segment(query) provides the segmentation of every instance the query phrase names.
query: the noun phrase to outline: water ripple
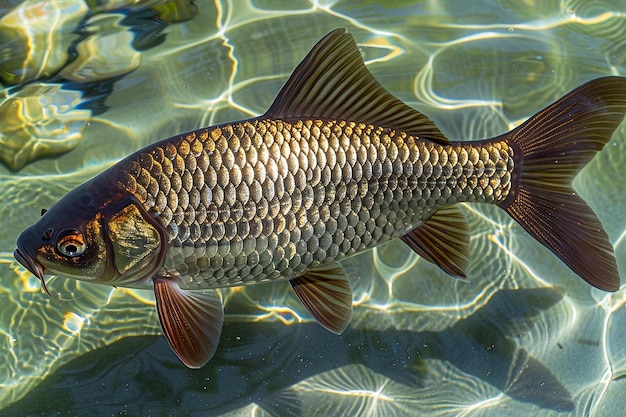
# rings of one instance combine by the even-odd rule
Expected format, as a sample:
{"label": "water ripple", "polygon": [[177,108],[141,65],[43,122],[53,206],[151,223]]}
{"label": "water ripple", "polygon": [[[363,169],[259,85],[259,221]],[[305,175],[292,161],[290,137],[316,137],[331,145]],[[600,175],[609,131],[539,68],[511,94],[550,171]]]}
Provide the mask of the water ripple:
{"label": "water ripple", "polygon": [[[371,71],[394,94],[432,117],[448,136],[457,140],[481,139],[503,133],[580,83],[602,75],[626,74],[626,10],[623,2],[606,0],[397,2],[357,4],[345,1],[280,3],[264,0],[246,2],[166,1],[39,2],[32,0],[6,11],[0,22],[0,78],[7,88],[0,109],[0,160],[1,229],[0,344],[6,355],[0,370],[0,403],[15,415],[46,415],[61,409],[78,414],[167,414],[173,407],[197,415],[429,415],[514,416],[618,415],[626,372],[624,341],[624,291],[609,295],[590,288],[498,208],[463,205],[471,230],[471,259],[468,282],[452,279],[399,242],[391,242],[344,263],[353,287],[355,306],[353,322],[342,337],[331,335],[318,328],[284,283],[221,291],[226,307],[226,324],[216,359],[198,372],[181,368],[163,340],[146,336],[159,334],[152,294],[52,278],[47,283],[61,305],[54,304],[11,255],[17,233],[60,196],[135,149],[188,129],[263,114],[286,78],[311,45],[329,30],[346,25],[354,34]],[[608,146],[575,180],[575,189],[597,211],[615,246],[622,276],[626,276],[626,216],[626,175],[623,169],[626,127],[622,127]]]}

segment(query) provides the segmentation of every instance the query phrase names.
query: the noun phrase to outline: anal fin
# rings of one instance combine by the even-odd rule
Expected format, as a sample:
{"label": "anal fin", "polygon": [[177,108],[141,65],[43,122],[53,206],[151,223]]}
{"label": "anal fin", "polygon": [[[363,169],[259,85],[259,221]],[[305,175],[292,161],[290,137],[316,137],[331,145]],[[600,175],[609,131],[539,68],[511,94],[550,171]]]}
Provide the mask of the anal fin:
{"label": "anal fin", "polygon": [[162,330],[172,349],[183,363],[190,368],[199,368],[206,364],[215,353],[220,337],[224,316],[222,304],[219,296],[215,290],[201,290],[189,291],[181,289],[175,281],[167,278],[153,277],[157,310]]}
{"label": "anal fin", "polygon": [[290,280],[293,290],[301,302],[316,321],[326,329],[336,334],[341,334],[350,322],[352,314],[352,294],[350,284],[341,265],[337,263],[332,263],[321,268],[308,271],[296,278]]}
{"label": "anal fin", "polygon": [[441,208],[436,212],[425,222],[400,238],[413,249],[420,256],[438,266],[451,276],[459,278],[466,278],[466,270],[469,263],[469,244],[470,240],[469,227],[465,217],[457,206],[447,206]]}

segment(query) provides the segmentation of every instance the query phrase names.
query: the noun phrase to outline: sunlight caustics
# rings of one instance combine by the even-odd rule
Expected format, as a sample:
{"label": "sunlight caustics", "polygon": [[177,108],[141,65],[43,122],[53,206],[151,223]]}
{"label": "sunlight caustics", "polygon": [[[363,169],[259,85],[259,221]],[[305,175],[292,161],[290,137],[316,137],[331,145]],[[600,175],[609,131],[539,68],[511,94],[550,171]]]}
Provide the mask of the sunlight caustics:
{"label": "sunlight caustics", "polygon": [[[76,283],[53,278],[45,281],[62,307],[47,298],[38,280],[18,265],[11,256],[16,236],[34,216],[72,188],[138,148],[182,131],[262,114],[304,53],[328,30],[345,26],[354,34],[370,70],[388,90],[428,115],[453,139],[481,139],[503,133],[581,82],[607,74],[626,75],[626,11],[620,1],[523,1],[406,2],[356,5],[346,1],[293,1],[289,7],[270,1],[196,1],[197,12],[180,21],[168,21],[143,2],[40,2],[28,0],[3,16],[4,27],[15,28],[11,53],[0,55],[0,77],[7,88],[0,98],[0,162],[0,194],[8,204],[0,205],[1,222],[0,347],[8,354],[0,367],[0,409],[16,405],[23,415],[37,415],[62,406],[39,391],[43,381],[59,381],[70,364],[86,388],[54,385],[80,413],[97,403],[103,413],[120,414],[125,384],[133,383],[131,411],[165,410],[172,406],[154,392],[176,392],[176,408],[200,415],[210,409],[216,416],[264,415],[297,409],[294,415],[433,416],[576,416],[585,411],[592,417],[621,402],[626,380],[626,351],[621,331],[626,320],[625,290],[609,295],[589,288],[504,214],[480,206],[464,205],[471,232],[471,265],[467,282],[452,279],[396,241],[344,262],[354,290],[354,320],[342,336],[328,336],[314,329],[313,320],[284,287],[237,288],[220,291],[226,308],[227,337],[214,365],[193,374],[176,368],[161,343],[99,366],[107,371],[94,376],[71,361],[94,353],[133,337],[160,335],[152,293]],[[600,178],[602,194],[609,196],[596,208],[601,221],[609,220],[622,277],[626,276],[624,257],[626,221],[609,210],[626,191],[626,185],[612,178],[623,171],[623,127],[615,137],[614,156],[583,171],[583,178]],[[583,189],[596,188],[595,182],[580,181]],[[49,405],[48,411],[32,410],[37,403]],[[247,363],[239,359],[256,355],[260,360]],[[108,378],[106,388],[91,379]],[[167,2],[175,12],[183,2]]]}

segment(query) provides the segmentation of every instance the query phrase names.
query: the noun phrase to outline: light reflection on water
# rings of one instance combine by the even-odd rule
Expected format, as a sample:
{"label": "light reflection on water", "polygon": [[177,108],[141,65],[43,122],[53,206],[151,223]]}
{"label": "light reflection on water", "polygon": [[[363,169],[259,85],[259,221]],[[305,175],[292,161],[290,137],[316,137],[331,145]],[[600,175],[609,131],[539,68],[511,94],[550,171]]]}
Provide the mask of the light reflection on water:
{"label": "light reflection on water", "polygon": [[[388,8],[369,3],[333,2],[327,6],[292,1],[287,12],[272,2],[196,2],[197,8],[184,1],[101,2],[89,9],[90,2],[64,2],[65,11],[49,12],[50,3],[30,11],[55,17],[27,25],[8,23],[29,13],[0,12],[0,67],[6,87],[0,108],[34,96],[48,101],[29,99],[31,112],[1,112],[13,123],[0,123],[0,184],[2,233],[0,237],[0,344],[7,355],[0,367],[0,405],[11,415],[52,415],[62,411],[93,414],[164,415],[180,408],[192,414],[223,416],[258,415],[617,415],[626,366],[626,351],[619,329],[624,328],[624,291],[609,295],[592,289],[519,228],[504,212],[492,207],[464,206],[472,234],[469,283],[451,279],[399,242],[391,242],[344,263],[354,288],[354,320],[344,335],[335,337],[314,324],[284,282],[222,291],[228,317],[216,357],[201,371],[186,370],[169,350],[159,333],[152,294],[56,279],[47,281],[60,306],[45,297],[38,280],[25,272],[12,258],[15,236],[60,196],[127,154],[158,139],[206,125],[249,117],[264,112],[288,75],[310,47],[330,29],[345,26],[354,34],[371,69],[386,89],[430,116],[451,139],[480,139],[502,133],[584,81],[607,74],[625,74],[625,6],[619,1],[490,2],[466,1],[401,3]],[[623,168],[626,130],[623,125],[613,140],[576,180],[576,188],[597,212],[614,244],[623,277],[626,258],[622,237],[626,234],[626,180]],[[56,27],[52,37],[41,37],[49,25]],[[9,27],[25,29],[7,33]]]}

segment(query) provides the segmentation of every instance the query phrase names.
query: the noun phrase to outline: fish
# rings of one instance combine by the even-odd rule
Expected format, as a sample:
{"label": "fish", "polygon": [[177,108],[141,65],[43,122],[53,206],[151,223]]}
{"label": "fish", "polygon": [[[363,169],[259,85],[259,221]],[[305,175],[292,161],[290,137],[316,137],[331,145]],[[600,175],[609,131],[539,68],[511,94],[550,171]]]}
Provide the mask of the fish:
{"label": "fish", "polygon": [[45,275],[54,275],[118,287],[153,289],[162,332],[179,359],[191,369],[204,366],[216,352],[225,315],[218,289],[287,280],[305,309],[321,326],[339,335],[348,327],[352,314],[352,291],[341,261],[394,239],[400,239],[419,255],[455,278],[466,279],[469,262],[469,227],[460,203],[493,204],[503,209],[529,233],[590,285],[606,291],[618,291],[620,280],[613,248],[597,216],[572,187],[573,178],[611,138],[626,114],[626,77],[612,76],[589,80],[510,131],[484,141],[449,141],[429,118],[390,94],[367,69],[353,36],[345,29],[335,29],[318,42],[293,72],[267,111],[260,116],[183,133],[142,148],[63,196],[17,237],[15,259],[39,279],[46,293]]}

